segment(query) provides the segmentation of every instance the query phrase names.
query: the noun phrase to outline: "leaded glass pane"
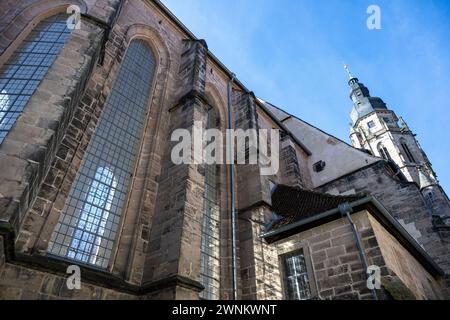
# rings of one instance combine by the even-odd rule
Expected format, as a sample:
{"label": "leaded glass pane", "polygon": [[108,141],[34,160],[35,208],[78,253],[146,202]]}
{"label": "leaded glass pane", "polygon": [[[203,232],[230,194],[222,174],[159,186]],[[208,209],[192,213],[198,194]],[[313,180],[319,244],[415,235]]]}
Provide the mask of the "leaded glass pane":
{"label": "leaded glass pane", "polygon": [[62,213],[53,233],[48,250],[50,254],[74,260],[101,268],[107,268],[120,222],[121,214],[133,171],[146,114],[155,66],[155,60],[151,50],[143,40],[136,40],[131,42],[124,58],[114,85],[106,102],[95,133],[87,149],[82,163],[76,177]]}
{"label": "leaded glass pane", "polygon": [[285,283],[287,298],[291,300],[305,300],[310,298],[311,294],[308,275],[306,265],[305,258],[303,252],[297,252],[297,253],[285,256],[284,258],[285,278]]}
{"label": "leaded glass pane", "polygon": [[[210,300],[219,299],[219,277],[220,273],[219,266],[219,210],[217,198],[217,194],[216,163],[209,165],[205,165],[205,188],[203,201],[204,205],[201,240],[201,250],[200,273],[201,282],[205,288],[200,294],[201,298]],[[215,128],[216,118],[214,110],[211,108],[208,113],[208,121],[207,128]]]}
{"label": "leaded glass pane", "polygon": [[0,145],[12,127],[43,78],[70,34],[71,30],[67,28],[66,20],[68,15],[60,14],[48,18],[39,23],[21,44],[10,58],[0,69]]}

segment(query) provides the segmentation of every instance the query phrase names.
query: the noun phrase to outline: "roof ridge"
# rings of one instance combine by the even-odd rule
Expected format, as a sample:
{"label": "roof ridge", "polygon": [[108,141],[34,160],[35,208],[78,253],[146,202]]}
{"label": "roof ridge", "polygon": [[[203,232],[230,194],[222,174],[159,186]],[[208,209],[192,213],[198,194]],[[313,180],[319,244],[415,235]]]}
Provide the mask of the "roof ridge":
{"label": "roof ridge", "polygon": [[296,119],[296,120],[300,121],[313,128],[335,139],[356,150],[363,153],[368,156],[370,156],[374,158],[380,158],[378,157],[367,153],[362,150],[355,147],[349,143],[319,128],[305,120],[302,119],[295,115],[290,113],[283,109],[261,98],[260,99],[265,103],[283,112],[291,117]]}
{"label": "roof ridge", "polygon": [[327,193],[326,193],[311,189],[299,187],[300,186],[291,186],[284,184],[279,184],[276,186],[284,187],[298,191],[305,192],[320,196],[328,197],[334,199],[355,198],[359,199],[368,195],[364,193],[360,193],[352,195],[334,195]]}

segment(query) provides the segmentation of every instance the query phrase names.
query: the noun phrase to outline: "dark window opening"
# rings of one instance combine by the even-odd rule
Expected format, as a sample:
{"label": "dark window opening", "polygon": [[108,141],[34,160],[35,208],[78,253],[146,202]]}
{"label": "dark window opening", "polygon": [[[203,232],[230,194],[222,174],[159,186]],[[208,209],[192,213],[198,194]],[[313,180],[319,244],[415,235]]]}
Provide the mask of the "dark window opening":
{"label": "dark window opening", "polygon": [[326,163],[324,161],[320,161],[318,162],[313,165],[313,169],[315,172],[319,172],[323,171],[326,165]]}
{"label": "dark window opening", "polygon": [[378,152],[379,151],[381,157],[386,160],[392,160],[392,159],[386,147],[382,145],[381,144],[378,148]]}
{"label": "dark window opening", "polygon": [[429,191],[425,194],[425,198],[427,203],[429,207],[432,207],[434,203],[434,197],[432,192],[430,191]]}
{"label": "dark window opening", "polygon": [[401,144],[404,151],[407,157],[410,162],[415,162],[415,160],[407,145],[403,142]]}

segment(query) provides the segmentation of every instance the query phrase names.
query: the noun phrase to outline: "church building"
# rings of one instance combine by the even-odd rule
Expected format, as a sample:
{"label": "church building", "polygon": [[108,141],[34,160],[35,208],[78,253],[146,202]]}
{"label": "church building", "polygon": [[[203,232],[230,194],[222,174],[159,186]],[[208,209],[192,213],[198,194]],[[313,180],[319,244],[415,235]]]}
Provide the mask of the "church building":
{"label": "church building", "polygon": [[[381,98],[371,96],[367,87],[347,69],[351,104],[350,145],[261,98],[250,90],[208,49],[207,40],[198,39],[160,0],[3,0],[0,9],[0,299],[136,299],[279,300],[450,299],[450,202],[431,163],[412,130]],[[199,129],[228,137],[230,132],[247,132],[242,155],[224,143],[215,153],[230,156],[225,163],[174,161],[174,151],[180,141],[174,133],[181,129],[194,135]],[[268,173],[267,166],[276,160],[276,170]],[[256,153],[259,161],[247,161]],[[266,152],[259,147],[267,141]],[[279,132],[267,138],[266,132]],[[346,119],[345,105],[341,121]]]}

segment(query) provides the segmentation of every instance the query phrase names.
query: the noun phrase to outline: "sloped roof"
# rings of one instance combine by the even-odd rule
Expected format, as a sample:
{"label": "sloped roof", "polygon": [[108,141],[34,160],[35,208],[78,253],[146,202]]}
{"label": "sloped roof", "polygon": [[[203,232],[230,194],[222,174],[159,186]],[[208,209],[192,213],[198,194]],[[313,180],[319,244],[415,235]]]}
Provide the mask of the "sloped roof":
{"label": "sloped roof", "polygon": [[421,190],[427,187],[434,185],[436,185],[436,182],[431,178],[429,174],[424,171],[422,167],[418,168],[419,176],[419,182],[420,188]]}
{"label": "sloped roof", "polygon": [[281,218],[272,224],[271,231],[281,227],[324,212],[337,208],[341,203],[352,202],[364,198],[366,195],[337,196],[321,193],[285,185],[278,185],[272,194],[272,209]]}

